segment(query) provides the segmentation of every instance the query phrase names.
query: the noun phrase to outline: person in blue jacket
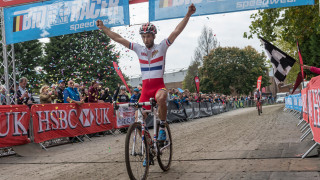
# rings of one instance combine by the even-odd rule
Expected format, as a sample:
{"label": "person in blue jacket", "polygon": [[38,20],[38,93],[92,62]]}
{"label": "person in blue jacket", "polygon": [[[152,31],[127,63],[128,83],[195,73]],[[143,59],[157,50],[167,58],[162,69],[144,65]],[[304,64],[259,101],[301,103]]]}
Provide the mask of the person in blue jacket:
{"label": "person in blue jacket", "polygon": [[134,103],[138,102],[141,94],[140,93],[139,89],[137,88],[134,89],[134,94],[132,95],[130,99],[130,103]]}

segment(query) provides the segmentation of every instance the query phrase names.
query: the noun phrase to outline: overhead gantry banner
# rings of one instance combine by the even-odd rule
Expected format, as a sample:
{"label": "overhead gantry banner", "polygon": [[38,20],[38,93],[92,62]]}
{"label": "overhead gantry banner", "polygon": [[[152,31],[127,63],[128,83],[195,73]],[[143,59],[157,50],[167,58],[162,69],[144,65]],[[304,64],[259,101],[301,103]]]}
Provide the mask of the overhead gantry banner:
{"label": "overhead gantry banner", "polygon": [[205,15],[214,14],[234,12],[241,11],[261,9],[277,8],[294,6],[309,5],[313,5],[315,4],[314,0],[149,0],[149,21],[165,20],[166,19],[180,18],[184,17],[187,11],[188,7],[191,3],[194,3],[197,9],[196,13],[193,16]]}
{"label": "overhead gantry banner", "polygon": [[96,20],[101,19],[107,27],[121,26],[130,24],[129,15],[129,4],[128,0],[58,0],[54,1],[52,0],[40,3],[29,4],[15,7],[5,8],[4,12],[5,20],[6,40],[7,44],[11,44],[42,38],[69,34],[98,29],[96,26]]}

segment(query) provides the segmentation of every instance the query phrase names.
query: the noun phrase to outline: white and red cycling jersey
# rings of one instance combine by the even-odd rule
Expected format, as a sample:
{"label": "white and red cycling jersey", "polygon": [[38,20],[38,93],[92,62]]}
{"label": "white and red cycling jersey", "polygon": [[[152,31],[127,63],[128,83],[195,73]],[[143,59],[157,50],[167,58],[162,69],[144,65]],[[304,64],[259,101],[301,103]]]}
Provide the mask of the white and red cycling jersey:
{"label": "white and red cycling jersey", "polygon": [[154,44],[154,46],[149,49],[146,47],[136,43],[130,43],[129,48],[134,51],[137,55],[139,59],[141,69],[142,77],[142,84],[143,86],[141,96],[138,102],[144,102],[149,101],[150,98],[155,98],[157,91],[161,89],[165,89],[165,85],[164,82],[163,77],[165,66],[166,53],[168,48],[171,44],[168,39],[163,39],[160,44]]}

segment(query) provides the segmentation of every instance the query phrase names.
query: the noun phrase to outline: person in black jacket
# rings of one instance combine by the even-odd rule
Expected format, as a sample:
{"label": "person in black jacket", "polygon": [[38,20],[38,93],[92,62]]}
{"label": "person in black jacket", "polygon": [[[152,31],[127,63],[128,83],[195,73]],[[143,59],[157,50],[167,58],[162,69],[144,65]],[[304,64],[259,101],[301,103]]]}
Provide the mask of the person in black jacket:
{"label": "person in black jacket", "polygon": [[17,92],[17,102],[18,104],[22,104],[30,106],[34,104],[35,102],[34,97],[33,99],[31,91],[27,89],[27,87],[28,79],[24,77],[23,77],[19,79],[19,86]]}
{"label": "person in black jacket", "polygon": [[63,92],[65,88],[65,81],[63,80],[59,80],[58,83],[58,87],[56,88],[57,98],[57,103],[64,103]]}
{"label": "person in black jacket", "polygon": [[104,100],[102,101],[106,102],[112,103],[112,96],[110,94],[109,88],[105,88],[105,90],[100,99],[100,100]]}
{"label": "person in black jacket", "polygon": [[[130,99],[126,92],[126,88],[123,84],[120,88],[120,84],[118,84],[118,87],[115,94],[114,93],[113,101],[124,102],[129,102],[130,100]],[[119,92],[119,88],[120,90],[120,95]]]}

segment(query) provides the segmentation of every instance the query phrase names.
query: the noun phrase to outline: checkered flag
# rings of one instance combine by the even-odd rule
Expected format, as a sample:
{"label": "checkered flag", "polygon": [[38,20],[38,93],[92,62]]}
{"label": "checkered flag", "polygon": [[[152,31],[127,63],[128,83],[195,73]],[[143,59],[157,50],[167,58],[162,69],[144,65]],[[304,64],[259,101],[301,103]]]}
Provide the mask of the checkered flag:
{"label": "checkered flag", "polygon": [[261,41],[265,48],[267,54],[271,61],[274,71],[274,77],[277,84],[284,81],[291,68],[294,64],[297,61],[279,49],[261,37],[258,37],[262,40]]}

